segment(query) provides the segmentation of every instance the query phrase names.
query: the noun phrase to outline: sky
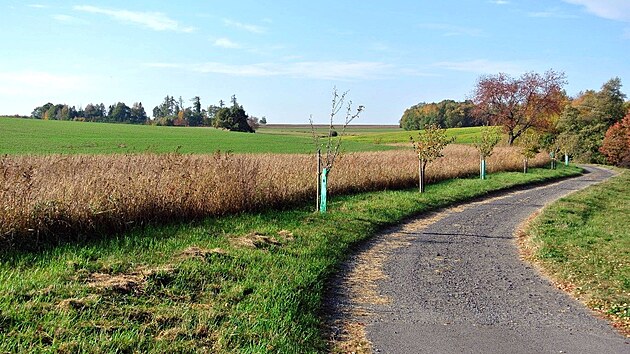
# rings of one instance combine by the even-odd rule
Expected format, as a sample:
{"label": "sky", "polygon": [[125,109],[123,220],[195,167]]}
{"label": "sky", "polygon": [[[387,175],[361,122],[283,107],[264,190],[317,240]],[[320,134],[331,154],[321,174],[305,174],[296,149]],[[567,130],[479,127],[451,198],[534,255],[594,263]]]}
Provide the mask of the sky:
{"label": "sky", "polygon": [[516,78],[526,72],[542,73],[550,69],[565,72],[567,79],[566,92],[573,96],[587,89],[597,90],[609,79],[619,77],[626,86],[621,90],[630,95],[630,0],[476,0],[304,1],[298,0],[212,1],[24,1],[0,0],[0,114],[30,115],[34,108],[49,102],[84,108],[88,103],[115,104],[141,102],[148,113],[168,95],[181,97],[189,107],[193,96],[199,96],[204,107],[236,96],[249,115],[267,118],[268,123],[307,124],[311,115],[316,123],[324,123],[329,119],[331,96],[334,88],[347,94],[354,107],[362,104],[366,108],[355,124],[397,124],[405,109],[420,102],[437,102],[445,99],[464,100],[470,97],[480,76],[506,73]]}

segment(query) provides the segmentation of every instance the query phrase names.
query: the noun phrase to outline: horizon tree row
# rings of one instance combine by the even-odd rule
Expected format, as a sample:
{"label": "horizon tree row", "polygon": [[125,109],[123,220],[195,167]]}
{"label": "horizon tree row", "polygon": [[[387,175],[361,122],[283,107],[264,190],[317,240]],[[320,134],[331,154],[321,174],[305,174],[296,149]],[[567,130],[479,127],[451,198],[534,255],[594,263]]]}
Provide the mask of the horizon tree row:
{"label": "horizon tree row", "polygon": [[232,106],[226,106],[223,100],[220,100],[218,105],[211,105],[206,109],[202,109],[200,97],[196,96],[191,99],[192,106],[185,107],[182,96],[177,99],[172,96],[167,95],[162,103],[152,109],[153,119],[148,116],[141,102],[136,102],[130,107],[123,102],[119,102],[106,108],[103,103],[95,104],[90,103],[83,108],[77,109],[66,104],[55,104],[49,103],[35,108],[31,114],[31,118],[46,120],[68,120],[92,122],[139,124],[151,124],[165,126],[190,126],[194,127],[205,126],[233,131],[254,132],[262,124],[266,124],[266,117],[259,118],[247,115],[242,105],[238,104],[235,94],[231,99]]}

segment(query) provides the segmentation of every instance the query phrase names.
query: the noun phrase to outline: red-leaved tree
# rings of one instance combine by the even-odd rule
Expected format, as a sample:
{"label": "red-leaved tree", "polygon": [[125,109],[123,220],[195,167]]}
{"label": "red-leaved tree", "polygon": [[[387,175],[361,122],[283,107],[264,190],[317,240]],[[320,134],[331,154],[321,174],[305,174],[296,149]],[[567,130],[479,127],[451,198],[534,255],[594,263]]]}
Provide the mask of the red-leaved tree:
{"label": "red-leaved tree", "polygon": [[630,111],[623,119],[610,127],[606,132],[600,152],[605,155],[609,163],[619,166],[630,167]]}
{"label": "red-leaved tree", "polygon": [[511,146],[515,140],[530,128],[546,128],[549,117],[562,111],[566,96],[563,89],[566,82],[564,73],[550,70],[542,74],[528,72],[517,78],[513,78],[506,74],[502,73],[495,75],[480,77],[475,89],[473,101],[476,105],[474,114],[485,123],[493,125],[502,125],[508,136],[508,142]]}

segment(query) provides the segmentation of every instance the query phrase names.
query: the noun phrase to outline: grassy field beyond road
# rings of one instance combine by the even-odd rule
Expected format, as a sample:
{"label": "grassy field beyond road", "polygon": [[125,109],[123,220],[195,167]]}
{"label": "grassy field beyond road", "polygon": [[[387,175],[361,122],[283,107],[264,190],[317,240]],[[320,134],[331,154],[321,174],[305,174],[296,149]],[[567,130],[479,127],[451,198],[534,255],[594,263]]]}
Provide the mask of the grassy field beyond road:
{"label": "grassy field beyond road", "polygon": [[374,192],[334,198],[329,206],[330,214],[315,215],[310,208],[206,219],[202,222],[163,227],[150,226],[125,235],[86,242],[69,243],[36,253],[16,252],[0,255],[0,352],[87,352],[91,353],[128,352],[308,353],[327,351],[320,311],[325,281],[350,251],[352,245],[368,238],[380,229],[415,214],[486,194],[491,191],[527,183],[538,182],[579,173],[580,169],[572,167],[557,170],[534,169],[528,174],[515,172],[493,173],[484,181],[477,178],[449,180],[427,186],[427,193],[421,194],[414,190]]}
{"label": "grassy field beyond road", "polygon": [[618,328],[630,336],[630,172],[626,171],[604,183],[573,194],[551,205],[532,223],[528,232],[534,250],[533,259],[563,288],[585,302],[591,308],[599,311],[610,317]]}

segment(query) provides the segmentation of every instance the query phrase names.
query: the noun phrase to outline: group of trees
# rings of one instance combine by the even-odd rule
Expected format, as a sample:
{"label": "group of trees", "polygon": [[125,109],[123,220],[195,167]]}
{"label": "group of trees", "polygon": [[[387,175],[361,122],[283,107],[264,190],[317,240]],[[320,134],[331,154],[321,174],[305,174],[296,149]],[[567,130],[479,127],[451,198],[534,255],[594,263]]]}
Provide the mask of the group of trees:
{"label": "group of trees", "polygon": [[202,108],[200,97],[196,96],[191,99],[192,105],[185,108],[183,97],[176,99],[172,96],[167,95],[162,103],[153,109],[153,120],[148,117],[144,108],[140,102],[135,103],[130,107],[121,102],[111,105],[107,109],[103,103],[97,104],[90,103],[84,108],[77,109],[72,105],[48,103],[33,110],[31,117],[36,119],[53,120],[69,120],[93,122],[123,123],[136,124],[152,124],[168,126],[207,126],[234,131],[253,132],[262,124],[266,124],[266,117],[260,119],[247,115],[242,105],[238,104],[236,97],[232,95],[231,106],[227,107],[222,100],[218,106],[210,105],[207,110]]}
{"label": "group of trees", "polygon": [[119,102],[106,109],[103,103],[97,104],[89,104],[84,108],[77,109],[73,106],[69,106],[65,104],[56,104],[48,103],[42,106],[36,107],[31,114],[32,118],[47,120],[67,120],[99,122],[142,124],[148,123],[149,119],[141,102],[134,103],[132,107],[127,106],[125,103]]}
{"label": "group of trees", "polygon": [[413,106],[405,111],[400,121],[400,127],[409,130],[415,130],[430,126],[442,128],[482,125],[494,125],[502,127],[509,145],[516,144],[529,154],[544,149],[550,153],[555,162],[558,153],[564,153],[585,162],[610,163],[626,166],[630,164],[630,102],[625,102],[626,96],[621,90],[622,85],[619,78],[614,78],[604,83],[599,91],[589,90],[580,93],[575,97],[569,97],[564,90],[566,79],[564,73],[549,70],[543,74],[531,72],[516,78],[503,74],[484,76],[479,79],[473,93],[472,100],[461,102],[447,100],[437,103],[422,103]]}
{"label": "group of trees", "polygon": [[554,163],[559,152],[585,162],[625,164],[630,166],[630,118],[624,119],[625,115],[630,115],[630,102],[625,101],[626,96],[621,90],[622,85],[619,78],[614,78],[604,83],[599,91],[590,90],[580,93],[575,97],[568,97],[563,88],[566,83],[565,74],[550,70],[543,74],[527,73],[515,79],[505,74],[481,77],[474,90],[473,111],[475,119],[485,125],[494,125],[501,126],[507,135],[508,145],[516,144],[521,146],[524,152],[530,155],[542,149],[549,152]]}
{"label": "group of trees", "polygon": [[406,130],[418,130],[429,125],[434,125],[443,128],[465,127],[479,125],[478,121],[474,119],[473,110],[475,106],[472,101],[457,102],[453,100],[444,100],[438,103],[420,103],[405,110],[402,117],[399,122],[400,127]]}

